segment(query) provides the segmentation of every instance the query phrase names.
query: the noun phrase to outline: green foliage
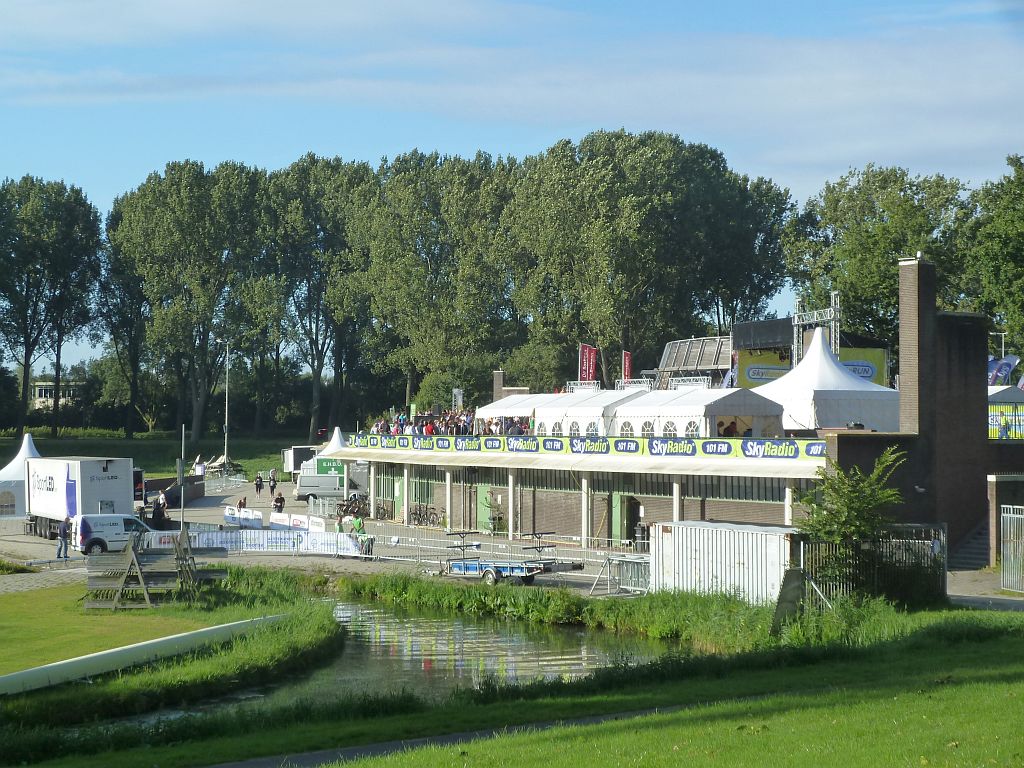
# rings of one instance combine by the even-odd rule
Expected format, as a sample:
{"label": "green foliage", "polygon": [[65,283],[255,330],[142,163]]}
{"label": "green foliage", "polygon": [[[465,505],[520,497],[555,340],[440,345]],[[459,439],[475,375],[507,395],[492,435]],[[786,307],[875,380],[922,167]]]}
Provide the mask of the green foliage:
{"label": "green foliage", "polygon": [[966,308],[992,315],[999,327],[1007,332],[1006,348],[1020,350],[1024,344],[1024,310],[1020,298],[1024,285],[1024,160],[1019,154],[1007,157],[1010,172],[999,180],[985,184],[971,196],[971,215],[965,218],[961,233],[961,246],[966,249],[968,265],[966,291]]}
{"label": "green foliage", "polygon": [[23,573],[32,573],[39,572],[39,569],[31,566],[22,565],[2,558],[0,558],[0,575]]}
{"label": "green foliage", "polygon": [[913,257],[920,250],[937,265],[940,295],[950,307],[958,305],[962,257],[955,245],[956,225],[965,207],[961,182],[941,176],[913,176],[904,168],[869,165],[862,170],[852,170],[837,181],[827,183],[821,193],[807,202],[802,212],[787,225],[784,244],[790,279],[809,309],[828,307],[830,291],[840,291],[844,329],[882,340],[892,348],[898,347],[897,314],[897,264],[900,259]]}
{"label": "green foliage", "polygon": [[878,458],[871,473],[865,474],[858,466],[845,471],[829,459],[826,466],[818,470],[818,482],[816,491],[806,495],[801,501],[807,512],[807,517],[799,523],[800,530],[816,540],[838,543],[853,539],[870,538],[889,520],[884,513],[887,508],[899,503],[902,499],[899,490],[888,485],[891,476],[905,460],[905,454],[890,445]]}

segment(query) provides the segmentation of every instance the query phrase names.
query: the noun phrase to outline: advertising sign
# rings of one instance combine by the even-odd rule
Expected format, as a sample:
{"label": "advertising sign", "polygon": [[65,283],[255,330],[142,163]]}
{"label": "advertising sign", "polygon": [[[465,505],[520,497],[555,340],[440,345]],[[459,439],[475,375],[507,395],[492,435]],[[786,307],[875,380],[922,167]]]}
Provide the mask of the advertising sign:
{"label": "advertising sign", "polygon": [[[436,436],[432,438],[408,438],[389,447],[426,452],[451,451],[467,453],[503,453],[537,455],[571,454],[580,455],[606,455],[672,457],[806,459],[820,459],[825,457],[825,442],[820,440],[755,438],[707,438],[654,437],[648,438],[586,436],[486,436],[455,436],[443,438]],[[352,442],[358,447],[386,447],[383,438],[379,440],[365,439],[376,436],[361,436]]]}
{"label": "advertising sign", "polygon": [[26,463],[28,508],[33,514],[57,519],[65,516],[74,517],[79,513],[77,507],[78,489],[77,464],[68,461],[31,458]]}
{"label": "advertising sign", "polygon": [[344,473],[344,461],[334,458],[324,458],[316,457],[316,474],[321,475],[338,475]]}
{"label": "advertising sign", "polygon": [[622,355],[622,379],[628,380],[632,378],[632,366],[631,353],[627,351],[623,350]]}
{"label": "advertising sign", "polygon": [[881,386],[889,386],[888,375],[888,351],[883,348],[851,348],[841,347],[839,351],[839,359],[847,369],[859,377],[872,382]]}
{"label": "advertising sign", "polygon": [[772,381],[788,373],[790,369],[789,350],[748,350],[742,349],[737,351],[737,386],[750,389]]}

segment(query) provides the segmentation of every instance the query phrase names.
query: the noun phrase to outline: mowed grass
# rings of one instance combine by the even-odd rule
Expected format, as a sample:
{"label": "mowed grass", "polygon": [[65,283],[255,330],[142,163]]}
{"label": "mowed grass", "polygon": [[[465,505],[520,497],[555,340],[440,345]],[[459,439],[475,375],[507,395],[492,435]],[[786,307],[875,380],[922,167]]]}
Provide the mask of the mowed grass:
{"label": "mowed grass", "polygon": [[[134,440],[72,437],[48,438],[41,429],[33,433],[34,443],[43,457],[74,456],[91,456],[133,459],[133,466],[144,469],[148,477],[170,477],[176,474],[176,461],[181,455],[181,439],[153,438],[140,437]],[[242,465],[247,477],[254,478],[256,473],[281,467],[281,450],[296,444],[305,444],[305,439],[299,437],[276,436],[259,439],[249,438],[229,438],[229,457]],[[208,436],[201,439],[197,447],[185,446],[186,469],[190,468],[198,453],[205,461],[223,453],[223,437]],[[20,446],[11,438],[2,438],[0,442],[0,455],[14,455]]]}
{"label": "mowed grass", "polygon": [[871,649],[803,656],[765,657],[761,667],[751,663],[681,679],[621,685],[592,693],[568,690],[559,695],[517,700],[514,695],[486,705],[468,695],[416,713],[361,719],[357,715],[324,719],[310,701],[304,719],[275,727],[276,718],[251,714],[262,726],[254,731],[165,746],[135,747],[94,755],[80,754],[39,764],[50,766],[190,766],[427,736],[555,722],[592,715],[672,708],[670,712],[477,740],[457,746],[425,748],[354,764],[418,766],[554,766],[685,765],[762,766],[1019,765],[1024,763],[1024,740],[1016,725],[1024,711],[1024,641],[1017,635],[998,634],[990,639],[946,641],[927,631],[921,635]]}
{"label": "mowed grass", "polygon": [[86,613],[82,606],[85,589],[84,583],[0,595],[0,675],[91,653],[188,631],[220,623],[219,614],[202,615],[186,615],[174,609],[123,613],[100,612]]}

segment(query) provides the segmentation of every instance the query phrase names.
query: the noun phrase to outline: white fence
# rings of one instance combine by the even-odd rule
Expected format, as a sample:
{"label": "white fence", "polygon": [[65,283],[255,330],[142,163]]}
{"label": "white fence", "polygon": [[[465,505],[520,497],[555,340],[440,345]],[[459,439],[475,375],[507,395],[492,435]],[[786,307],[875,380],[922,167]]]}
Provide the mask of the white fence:
{"label": "white fence", "polygon": [[[226,549],[230,554],[255,553],[271,554],[340,556],[369,558],[373,556],[374,541],[372,536],[360,537],[353,534],[302,530],[246,529],[228,530],[189,530],[189,536],[191,547],[214,547]],[[168,531],[146,534],[143,545],[148,548],[173,548],[178,532]]]}
{"label": "white fence", "polygon": [[1024,507],[1018,506],[1002,505],[1001,510],[1001,588],[1008,591],[1024,592]]}

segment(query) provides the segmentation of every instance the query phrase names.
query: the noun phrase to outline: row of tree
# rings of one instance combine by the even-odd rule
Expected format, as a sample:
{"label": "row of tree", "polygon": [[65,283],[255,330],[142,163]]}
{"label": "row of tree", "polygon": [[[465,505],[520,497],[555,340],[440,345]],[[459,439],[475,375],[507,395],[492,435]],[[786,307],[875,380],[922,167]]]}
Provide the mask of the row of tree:
{"label": "row of tree", "polygon": [[[751,179],[730,169],[720,151],[661,133],[595,132],[576,144],[566,140],[522,161],[479,154],[470,160],[411,151],[378,166],[308,155],[274,173],[231,162],[210,169],[191,161],[171,163],[116,200],[102,229],[99,214],[78,188],[28,177],[0,184],[0,260],[13,279],[0,286],[0,333],[23,375],[19,428],[25,423],[30,368],[43,352],[53,352],[59,389],[61,348],[85,333],[104,344],[105,392],[122,406],[124,430],[131,435],[143,413],[147,425],[171,427],[189,420],[197,437],[209,423],[209,402],[229,355],[248,383],[247,426],[257,431],[278,418],[297,377],[307,376],[309,432],[324,423],[349,423],[396,402],[447,403],[455,386],[477,401],[487,401],[492,370],[501,366],[516,382],[544,392],[575,376],[575,345],[584,340],[602,349],[599,372],[606,385],[616,377],[621,349],[653,367],[666,340],[727,331],[735,320],[759,318],[788,276],[811,306],[840,289],[849,327],[895,343],[895,261],[920,249],[939,263],[948,305],[991,312],[1015,340],[1021,331],[1020,300],[1005,284],[1024,257],[1020,224],[1022,182],[1020,158],[1010,158],[1013,174],[970,195],[959,181],[873,166],[848,174],[798,210],[786,191],[765,178]],[[154,402],[173,404],[155,413]]]}

